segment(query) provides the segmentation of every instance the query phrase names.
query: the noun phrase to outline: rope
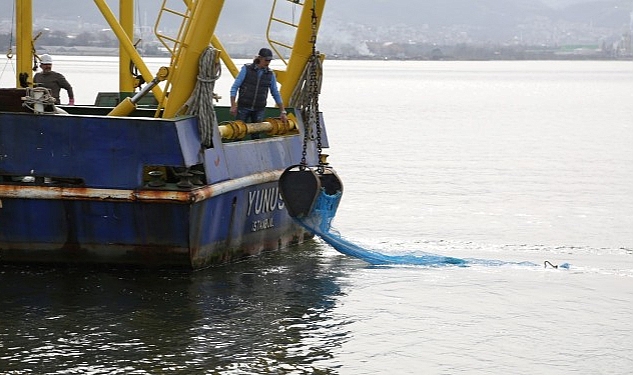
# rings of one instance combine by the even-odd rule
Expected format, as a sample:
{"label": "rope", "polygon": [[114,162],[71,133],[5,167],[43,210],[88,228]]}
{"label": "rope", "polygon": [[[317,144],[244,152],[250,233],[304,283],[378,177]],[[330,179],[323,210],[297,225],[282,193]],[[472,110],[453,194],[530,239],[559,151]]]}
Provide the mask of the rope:
{"label": "rope", "polygon": [[306,123],[312,126],[306,126],[306,130],[304,134],[301,165],[304,169],[307,165],[306,157],[307,155],[307,145],[310,138],[309,132],[316,127],[319,146],[319,156],[321,152],[320,145],[320,125],[318,122],[318,96],[320,92],[322,83],[322,63],[317,54],[313,54],[307,64],[303,71],[298,84],[291,95],[290,106],[302,111],[303,117]]}
{"label": "rope", "polygon": [[213,101],[216,97],[213,92],[215,83],[219,78],[221,74],[221,65],[217,62],[216,55],[220,52],[212,47],[208,47],[201,56],[199,62],[199,70],[196,85],[191,96],[187,101],[184,106],[188,108],[187,113],[198,117],[198,126],[202,144],[207,148],[212,147],[212,128],[217,125],[217,119],[214,107]]}
{"label": "rope", "polygon": [[[36,113],[57,113],[57,110],[50,111],[46,111],[47,106],[52,106],[55,110],[55,98],[50,95],[50,91],[48,89],[41,87],[35,88],[27,88],[26,95],[23,99],[23,106],[31,110]],[[41,103],[43,109],[42,111],[36,110],[34,106]],[[41,95],[36,99],[37,93],[41,93]]]}
{"label": "rope", "polygon": [[0,75],[0,79],[1,79],[9,64],[12,68],[14,74],[15,72],[15,67],[13,64],[13,56],[14,56],[12,48],[13,44],[13,27],[15,23],[15,3],[14,1],[12,11],[11,30],[9,36],[9,44],[6,55],[7,59]]}
{"label": "rope", "polygon": [[569,269],[570,267],[570,265],[568,263],[564,263],[559,265],[555,265],[550,262],[551,261],[545,260],[544,263],[544,268],[548,268],[548,266],[555,269],[563,268],[564,269]]}
{"label": "rope", "polygon": [[8,66],[11,66],[12,72],[13,73],[15,73],[15,66],[14,66],[12,57],[13,57],[11,50],[10,48],[9,51],[7,53],[7,59],[0,74],[0,79],[2,78]]}
{"label": "rope", "polygon": [[310,86],[308,81],[311,76],[311,72],[315,70],[317,80],[315,84],[318,92],[321,91],[323,72],[322,60],[318,58],[314,59],[311,58],[305,68],[300,78],[300,84],[296,86],[291,96],[289,107],[294,107],[300,109],[308,106],[311,101],[311,91],[312,87]]}

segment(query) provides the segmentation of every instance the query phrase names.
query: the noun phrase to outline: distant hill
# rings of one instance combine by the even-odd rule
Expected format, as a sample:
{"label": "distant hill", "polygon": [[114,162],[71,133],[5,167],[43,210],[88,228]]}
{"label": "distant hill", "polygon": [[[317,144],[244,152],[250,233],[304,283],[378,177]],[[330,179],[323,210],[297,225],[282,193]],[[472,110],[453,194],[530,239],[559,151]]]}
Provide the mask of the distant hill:
{"label": "distant hill", "polygon": [[[591,1],[575,0],[458,0],[376,0],[369,2],[362,0],[346,0],[337,2],[329,1],[327,7],[331,14],[346,19],[351,22],[380,25],[404,23],[409,25],[424,24],[435,26],[442,26],[460,24],[498,28],[511,27],[518,22],[531,18],[542,17],[551,19],[581,22],[592,22],[596,26],[618,26],[622,24],[628,24],[633,7],[633,0],[595,0]],[[363,12],[357,11],[363,8]]]}
{"label": "distant hill", "polygon": [[555,11],[539,1],[531,0],[479,0],[475,1],[469,0],[436,0],[414,1],[394,1],[380,0],[372,2],[371,11],[358,13],[357,9],[367,9],[366,1],[360,0],[347,0],[336,5],[337,9],[336,14],[341,15],[353,15],[349,21],[368,24],[383,25],[403,23],[408,25],[423,24],[434,26],[442,26],[454,24],[465,24],[477,26],[496,24],[500,27],[512,25],[527,14],[539,16],[551,16]]}
{"label": "distant hill", "polygon": [[[487,24],[491,21],[506,25],[526,16],[554,16],[565,18],[569,16],[575,19],[589,19],[597,9],[599,14],[608,13],[617,13],[626,18],[633,9],[633,0],[370,0],[332,0],[327,2],[326,10],[329,14],[353,23],[384,24],[405,23],[409,24],[424,23],[437,25],[460,24]],[[102,22],[93,1],[59,0],[34,0],[35,16],[44,17],[54,20],[76,20],[80,18],[85,22]],[[239,22],[269,11],[271,1],[255,0],[231,0],[225,2],[224,8]],[[153,20],[160,2],[155,0],[137,0],[136,9],[149,20]],[[0,19],[9,19],[13,9],[13,0],[1,0],[0,5]],[[118,1],[109,1],[110,5],[116,13],[118,6]],[[599,16],[606,21],[610,18]]]}
{"label": "distant hill", "polygon": [[[449,27],[453,25],[467,25],[472,36],[488,40],[503,40],[517,33],[517,25],[537,21],[545,25],[564,22],[591,25],[591,27],[609,27],[619,31],[628,29],[633,8],[633,0],[370,0],[329,0],[326,6],[326,21],[323,25],[323,32],[340,33],[348,25],[365,25],[365,29],[402,25],[412,29]],[[77,28],[83,23],[105,24],[92,1],[60,0],[34,0],[35,7],[34,14],[39,27],[54,28],[59,25]],[[226,0],[224,8],[235,22],[224,22],[218,25],[218,33],[226,34],[234,32],[247,33],[261,31],[265,26],[263,16],[260,24],[248,21],[269,12],[271,1],[257,0]],[[160,2],[155,0],[137,0],[138,23],[152,27]],[[13,11],[13,1],[1,0],[0,5],[0,17],[6,26]],[[110,1],[113,11],[117,11],[118,1]]]}

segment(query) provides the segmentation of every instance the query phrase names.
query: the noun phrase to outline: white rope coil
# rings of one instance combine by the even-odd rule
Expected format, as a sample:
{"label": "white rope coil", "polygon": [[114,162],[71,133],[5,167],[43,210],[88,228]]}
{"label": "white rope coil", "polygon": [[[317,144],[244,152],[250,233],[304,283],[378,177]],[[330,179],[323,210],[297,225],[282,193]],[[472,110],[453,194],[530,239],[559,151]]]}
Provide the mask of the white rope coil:
{"label": "white rope coil", "polygon": [[56,102],[54,97],[50,95],[50,90],[46,88],[42,87],[37,87],[35,88],[26,88],[26,95],[22,98],[23,102],[23,106],[30,109],[35,113],[56,113],[55,106],[54,106]]}
{"label": "white rope coil", "polygon": [[191,96],[184,105],[188,108],[186,113],[198,116],[198,126],[201,138],[201,143],[206,147],[212,147],[212,128],[217,125],[217,119],[213,101],[215,96],[213,92],[215,83],[219,78],[221,74],[221,64],[217,61],[216,56],[219,51],[209,46],[201,56],[199,62],[199,70],[196,85]]}

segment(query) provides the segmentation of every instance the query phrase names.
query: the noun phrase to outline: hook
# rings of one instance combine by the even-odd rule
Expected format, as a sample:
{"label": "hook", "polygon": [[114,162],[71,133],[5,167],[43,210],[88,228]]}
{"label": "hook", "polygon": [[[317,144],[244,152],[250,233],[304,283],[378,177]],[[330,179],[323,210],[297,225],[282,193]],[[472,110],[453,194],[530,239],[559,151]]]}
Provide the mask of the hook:
{"label": "hook", "polygon": [[544,266],[546,269],[548,265],[552,267],[553,268],[557,269],[558,267],[558,265],[555,265],[550,262],[546,260],[545,262],[544,260]]}

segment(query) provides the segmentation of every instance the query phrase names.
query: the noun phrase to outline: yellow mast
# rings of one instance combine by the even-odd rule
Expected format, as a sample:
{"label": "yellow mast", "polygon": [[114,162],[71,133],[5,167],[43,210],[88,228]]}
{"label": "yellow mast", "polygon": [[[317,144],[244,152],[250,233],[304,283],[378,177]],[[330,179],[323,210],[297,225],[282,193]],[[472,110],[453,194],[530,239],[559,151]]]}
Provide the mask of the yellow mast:
{"label": "yellow mast", "polygon": [[240,70],[238,69],[233,61],[230,57],[223,45],[214,33],[211,42],[212,46],[216,49],[223,52],[220,55],[221,60],[234,78],[238,75]]}
{"label": "yellow mast", "polygon": [[164,99],[163,105],[164,109],[163,117],[168,118],[176,116],[190,96],[195,86],[197,74],[199,59],[202,54],[209,45],[213,35],[225,0],[198,0],[191,2],[191,17],[185,31],[176,55],[172,59],[171,69],[165,91],[169,91],[169,96]]}
{"label": "yellow mast", "polygon": [[26,73],[28,83],[32,82],[32,53],[33,49],[32,36],[32,0],[20,0],[16,2],[16,50],[17,60],[16,83],[16,87],[20,87],[20,74]]}
{"label": "yellow mast", "polygon": [[[146,82],[151,82],[154,78],[135,48],[133,44],[123,28],[114,15],[105,1],[106,0],[93,0],[108,23],[110,27],[117,37],[121,46],[131,58]],[[151,89],[156,98],[160,100],[163,96],[163,92],[159,86],[155,86]],[[129,70],[129,67],[125,70]]]}
{"label": "yellow mast", "polygon": [[[130,66],[132,59],[130,55],[122,44],[120,44],[119,49],[119,92],[133,92],[135,88],[134,85],[134,79],[130,72]],[[124,32],[131,41],[134,37],[134,0],[119,0],[119,22]]]}
{"label": "yellow mast", "polygon": [[325,5],[326,0],[305,0],[303,7],[294,42],[286,71],[277,74],[281,86],[280,93],[284,104],[287,105],[297,84],[302,76],[304,69],[312,53],[312,38],[313,34],[312,25],[312,8],[315,7],[316,22],[314,31],[318,33],[318,30]]}
{"label": "yellow mast", "polygon": [[[185,2],[191,11],[191,15],[177,53],[173,58],[165,91],[170,90],[169,100],[163,97],[163,91],[157,86],[152,89],[157,99],[162,102],[164,109],[163,117],[174,117],[179,113],[195,86],[196,75],[198,60],[210,43],[216,47],[222,47],[220,41],[213,35],[225,0],[189,0]],[[312,53],[312,31],[318,31],[326,0],[305,0],[291,53],[286,71],[278,71],[278,79],[281,85],[280,93],[283,101],[287,104],[303,72],[304,68]],[[93,0],[120,41],[119,81],[120,91],[130,92],[134,91],[134,81],[129,72],[130,61],[134,62],[146,82],[150,82],[154,78],[146,66],[132,43],[133,31],[134,0],[120,0],[120,21],[117,21],[104,0]],[[32,82],[32,55],[33,51],[32,30],[32,0],[17,0],[16,5],[17,26],[16,31],[17,62],[16,87],[20,84],[20,73],[27,75],[28,82]],[[237,74],[238,70],[225,52],[221,57],[233,75]],[[312,8],[315,8],[316,22],[313,30]]]}

